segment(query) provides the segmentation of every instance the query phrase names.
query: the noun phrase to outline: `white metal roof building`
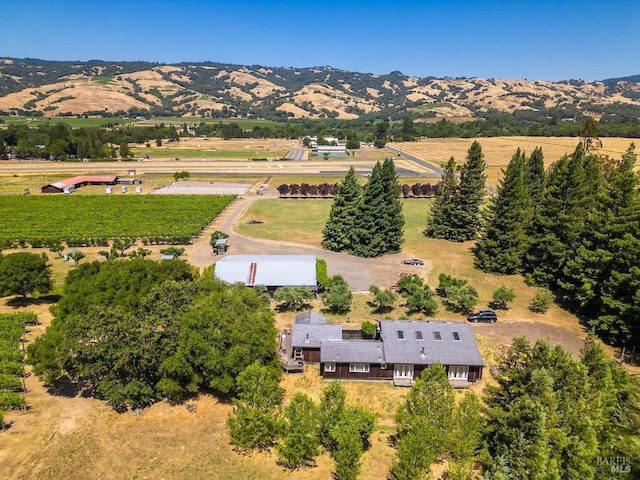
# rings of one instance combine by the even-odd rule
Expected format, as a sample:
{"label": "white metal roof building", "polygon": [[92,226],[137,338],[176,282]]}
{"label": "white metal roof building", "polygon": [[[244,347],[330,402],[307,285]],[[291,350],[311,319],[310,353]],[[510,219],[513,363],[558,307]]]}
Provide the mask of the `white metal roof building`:
{"label": "white metal roof building", "polygon": [[248,286],[263,285],[270,289],[284,286],[299,287],[306,287],[315,291],[317,287],[316,272],[316,257],[312,255],[228,255],[216,263],[214,277],[228,283],[242,283]]}

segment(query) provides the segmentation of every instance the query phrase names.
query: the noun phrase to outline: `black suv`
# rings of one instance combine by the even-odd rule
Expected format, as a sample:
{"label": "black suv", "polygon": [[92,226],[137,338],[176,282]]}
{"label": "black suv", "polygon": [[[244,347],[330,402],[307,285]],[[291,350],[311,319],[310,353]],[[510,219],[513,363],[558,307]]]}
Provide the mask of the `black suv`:
{"label": "black suv", "polygon": [[468,321],[476,323],[478,322],[483,323],[495,323],[497,320],[497,316],[495,312],[491,310],[480,310],[480,311],[470,314],[467,318]]}
{"label": "black suv", "polygon": [[407,259],[403,260],[403,264],[410,265],[424,265],[424,261],[415,258],[413,259]]}

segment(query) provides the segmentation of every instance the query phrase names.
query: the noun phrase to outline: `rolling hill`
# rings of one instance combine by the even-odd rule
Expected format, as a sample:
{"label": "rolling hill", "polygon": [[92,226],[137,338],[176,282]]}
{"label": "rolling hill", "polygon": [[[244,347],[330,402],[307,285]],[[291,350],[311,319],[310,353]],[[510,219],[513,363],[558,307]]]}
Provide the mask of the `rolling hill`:
{"label": "rolling hill", "polygon": [[598,118],[604,114],[630,118],[640,118],[640,76],[610,79],[596,82],[569,80],[558,82],[517,79],[510,80],[467,78],[410,77],[396,71],[384,75],[350,72],[329,67],[297,68],[234,65],[209,62],[166,65],[147,62],[112,62],[95,60],[86,62],[52,61],[29,59],[0,58],[0,113],[53,116],[84,115],[179,115],[188,117],[215,116],[247,118],[399,118],[409,112],[417,119],[450,118],[469,119],[489,111],[508,113],[519,111],[545,112],[550,111],[561,112],[561,118],[569,118],[579,112]]}

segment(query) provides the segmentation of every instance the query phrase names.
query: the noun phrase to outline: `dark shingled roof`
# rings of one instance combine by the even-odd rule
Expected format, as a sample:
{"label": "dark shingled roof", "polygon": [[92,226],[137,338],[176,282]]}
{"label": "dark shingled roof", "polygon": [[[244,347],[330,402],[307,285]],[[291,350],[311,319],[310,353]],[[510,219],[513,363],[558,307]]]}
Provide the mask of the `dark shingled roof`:
{"label": "dark shingled roof", "polygon": [[323,363],[328,362],[344,363],[349,362],[357,362],[377,364],[385,363],[384,350],[382,342],[371,340],[328,340],[321,342],[321,357],[320,361]]}
{"label": "dark shingled roof", "polygon": [[319,348],[321,340],[342,340],[342,326],[338,324],[331,324],[317,325],[303,324],[295,323],[292,329],[292,347],[305,348]]}
{"label": "dark shingled roof", "polygon": [[300,314],[295,317],[295,324],[308,324],[319,325],[326,324],[326,317],[316,312],[310,310]]}
{"label": "dark shingled roof", "polygon": [[[384,348],[384,354],[387,363],[396,364],[404,364],[425,365],[439,362],[445,365],[457,365],[484,366],[473,331],[469,325],[459,322],[408,321],[404,320],[379,320]],[[458,340],[453,336],[456,331]]]}

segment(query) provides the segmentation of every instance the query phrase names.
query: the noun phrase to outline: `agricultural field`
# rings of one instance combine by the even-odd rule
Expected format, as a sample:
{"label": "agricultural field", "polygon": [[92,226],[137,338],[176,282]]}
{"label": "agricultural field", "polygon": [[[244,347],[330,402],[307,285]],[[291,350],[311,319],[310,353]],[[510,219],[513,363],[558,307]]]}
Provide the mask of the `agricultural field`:
{"label": "agricultural field", "polygon": [[131,237],[157,237],[170,238],[195,236],[204,228],[233,200],[235,196],[184,195],[176,196],[161,195],[125,196],[77,196],[63,195],[59,196],[8,196],[0,197],[0,218],[12,219],[0,225],[0,240],[9,241],[26,241],[31,244],[34,239],[61,239]]}
{"label": "agricultural field", "polygon": [[16,409],[25,406],[23,382],[24,372],[24,355],[20,343],[25,331],[25,324],[37,324],[37,315],[29,312],[21,312],[10,314],[0,314],[0,428],[4,425],[3,412],[7,410]]}
{"label": "agricultural field", "polygon": [[[574,150],[580,139],[571,137],[493,137],[476,139],[465,138],[427,139],[416,142],[389,143],[389,145],[437,165],[445,163],[453,156],[458,164],[464,163],[468,149],[474,140],[478,140],[481,145],[487,166],[487,185],[495,186],[501,176],[501,169],[506,167],[518,147],[529,155],[535,147],[541,147],[543,152],[546,166],[548,166],[566,154],[571,154]],[[606,155],[614,159],[619,159],[634,140],[627,138],[601,138],[603,146],[596,152],[601,155]]]}
{"label": "agricultural field", "polygon": [[160,147],[156,147],[154,142],[150,142],[150,148],[143,144],[132,144],[131,148],[134,156],[139,157],[148,155],[152,158],[196,158],[219,159],[242,159],[246,160],[252,158],[280,158],[285,156],[288,151],[297,146],[297,140],[283,140],[275,139],[263,140],[245,139],[225,140],[218,138],[184,138],[173,144],[165,143]]}

